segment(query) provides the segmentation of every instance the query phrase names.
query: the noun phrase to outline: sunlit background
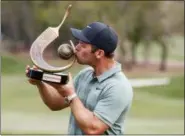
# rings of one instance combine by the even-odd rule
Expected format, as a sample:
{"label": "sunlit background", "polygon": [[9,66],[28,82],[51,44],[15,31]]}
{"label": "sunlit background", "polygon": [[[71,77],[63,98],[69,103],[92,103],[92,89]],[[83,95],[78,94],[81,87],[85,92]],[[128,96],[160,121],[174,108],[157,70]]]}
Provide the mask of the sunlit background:
{"label": "sunlit background", "polygon": [[[69,108],[62,111],[51,111],[45,106],[40,97],[36,87],[29,84],[25,75],[25,66],[33,64],[29,55],[29,49],[36,38],[48,27],[56,27],[62,20],[65,10],[70,3],[73,7],[69,16],[60,30],[60,35],[46,50],[44,54],[45,61],[54,66],[62,66],[68,62],[60,59],[57,53],[57,47],[63,43],[66,43],[73,38],[68,28],[73,27],[80,29],[95,21],[101,21],[113,27],[119,36],[119,45],[115,54],[116,60],[122,63],[123,71],[132,83],[134,90],[134,96],[133,105],[126,120],[125,127],[125,134],[184,134],[184,1],[142,1],[76,1],[19,1],[1,1],[1,43],[0,47],[1,55],[1,134],[67,134],[68,121],[70,109]],[[63,73],[70,71],[75,76],[81,69],[85,67],[75,63],[74,66]]]}

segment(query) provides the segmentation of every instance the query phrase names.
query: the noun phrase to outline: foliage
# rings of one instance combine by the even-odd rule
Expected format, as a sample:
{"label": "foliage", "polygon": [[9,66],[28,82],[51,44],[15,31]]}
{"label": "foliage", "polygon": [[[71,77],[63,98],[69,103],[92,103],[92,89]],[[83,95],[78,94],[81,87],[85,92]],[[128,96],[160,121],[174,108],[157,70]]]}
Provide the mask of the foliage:
{"label": "foliage", "polygon": [[[184,35],[184,20],[182,16],[184,15],[184,5],[182,1],[15,1],[17,2],[9,1],[4,1],[1,3],[2,11],[2,34],[12,39],[15,44],[11,44],[10,48],[15,51],[18,46],[17,41],[21,41],[24,42],[24,49],[29,49],[33,41],[48,27],[53,27],[57,26],[60,22],[68,5],[72,3],[73,7],[70,16],[62,27],[60,31],[60,36],[56,44],[64,42],[72,38],[69,28],[74,27],[81,29],[89,23],[96,21],[101,21],[107,23],[115,29],[119,36],[119,42],[121,47],[121,51],[117,52],[121,60],[123,57],[132,58],[133,65],[137,60],[137,49],[139,44],[143,46],[145,50],[144,54],[146,63],[150,58],[149,51],[152,52],[154,51],[150,49],[151,42],[158,42],[161,48],[161,65],[160,69],[165,69],[168,53],[169,44],[166,43],[165,38],[172,35]],[[129,46],[127,48],[125,40],[130,42]],[[56,45],[52,48],[59,46]],[[144,44],[140,44],[141,41]],[[1,46],[5,46],[4,44]]]}
{"label": "foliage", "polygon": [[[21,28],[20,22],[23,21],[22,27],[27,23],[27,27],[29,26],[26,20],[30,20],[30,27],[35,31],[34,35],[39,33],[49,26],[54,26],[58,24],[61,20],[65,10],[69,4],[73,4],[72,11],[70,17],[67,21],[69,24],[74,25],[77,27],[85,26],[84,25],[93,21],[104,21],[115,27],[120,34],[122,30],[131,29],[128,31],[133,31],[134,27],[139,23],[142,23],[138,20],[144,21],[149,25],[147,29],[152,29],[152,31],[160,30],[160,27],[157,27],[157,24],[165,19],[165,23],[171,23],[166,20],[170,19],[171,20],[175,18],[179,22],[173,22],[175,26],[173,27],[173,24],[168,24],[169,28],[175,28],[177,24],[183,26],[183,21],[180,15],[184,14],[183,9],[181,2],[165,2],[147,1],[143,2],[131,1],[84,1],[42,1],[16,2],[12,2],[2,1],[2,23],[4,28],[5,28],[4,32],[8,31],[6,26],[11,26],[11,21],[15,22],[14,26],[12,26],[12,29],[16,29],[20,28],[24,30],[15,32],[19,35],[27,28]],[[5,16],[10,16],[9,20]],[[12,9],[11,13],[8,9]],[[163,20],[158,17],[161,16]],[[10,32],[6,34],[10,35]],[[24,33],[27,35],[28,32]],[[20,36],[16,38],[21,38]],[[160,15],[159,13],[163,13]]]}

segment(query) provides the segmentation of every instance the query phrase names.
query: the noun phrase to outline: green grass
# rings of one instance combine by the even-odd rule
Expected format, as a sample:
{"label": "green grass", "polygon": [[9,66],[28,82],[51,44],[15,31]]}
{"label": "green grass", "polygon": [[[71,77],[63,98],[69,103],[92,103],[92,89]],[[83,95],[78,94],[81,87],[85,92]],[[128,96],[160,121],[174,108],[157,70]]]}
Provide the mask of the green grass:
{"label": "green grass", "polygon": [[134,88],[134,100],[132,109],[131,114],[133,116],[149,118],[153,117],[154,118],[162,118],[160,119],[169,118],[184,118],[184,77],[182,76],[176,76],[178,77],[173,77],[169,85],[165,85],[149,87]]}
{"label": "green grass", "polygon": [[35,110],[35,112],[46,112],[50,110],[45,106],[40,98],[39,93],[36,87],[37,86],[30,85],[27,80],[27,78],[23,75],[17,76],[13,76],[5,75],[7,76],[2,76],[2,88],[1,86],[2,91],[1,96],[2,94],[2,106],[4,110],[16,110],[26,112],[32,112],[32,110]]}
{"label": "green grass", "polygon": [[[130,134],[144,134],[149,133],[158,134],[156,133],[166,134],[183,133],[183,129],[184,127],[182,122],[184,119],[184,76],[173,76],[172,81],[168,86],[147,87],[136,89],[134,89],[134,98],[132,107],[129,116],[128,123],[131,122],[128,126],[127,132]],[[10,56],[4,55],[0,58],[2,59],[1,64],[2,64],[1,71],[2,69],[1,82],[1,101],[2,117],[5,122],[2,122],[2,127],[9,120],[8,118],[4,119],[3,117],[8,113],[21,113],[27,115],[28,121],[30,116],[36,117],[40,115],[46,116],[46,120],[51,117],[51,120],[57,120],[61,121],[61,127],[69,122],[65,122],[59,117],[69,115],[70,109],[65,109],[64,111],[54,112],[50,111],[42,101],[39,95],[39,93],[36,87],[29,84],[25,75],[25,66],[28,64],[32,64],[29,58]],[[33,131],[15,130],[5,130],[1,129],[3,134],[22,134],[26,133],[33,134],[51,134],[58,133],[67,132],[67,130],[61,132],[60,130],[56,132],[48,130],[49,131],[42,131],[37,130]],[[72,71],[73,76],[83,67],[77,64],[65,72]],[[147,77],[157,76],[156,72],[154,73],[148,73]],[[167,73],[161,74],[157,74],[163,77],[169,74]],[[160,123],[164,123],[162,122],[166,123],[165,126],[160,126]],[[135,125],[139,122],[140,123],[146,123],[142,125]],[[159,120],[159,125],[154,123]],[[139,77],[144,74],[140,73],[142,74],[136,76]],[[132,75],[133,79],[136,75]],[[176,120],[175,124],[172,123]],[[58,63],[59,61],[54,62]],[[20,116],[20,120],[22,119]],[[11,123],[15,124],[14,122]]]}
{"label": "green grass", "polygon": [[[33,64],[31,60],[29,59],[31,58],[25,58],[25,56],[20,56],[18,55],[14,56],[11,54],[6,54],[1,57],[1,73],[4,75],[19,75],[24,73],[25,71],[26,65],[28,65],[32,66]],[[60,59],[55,59],[57,60],[46,60],[49,64],[57,67],[58,66],[64,66],[69,63],[65,61],[61,61]],[[67,72],[72,72],[73,75],[77,73],[78,71],[84,67],[85,66],[80,65],[76,63],[72,66],[72,67],[62,72],[64,72],[69,73]]]}
{"label": "green grass", "polygon": [[[128,125],[126,130],[128,134],[146,134],[150,133],[157,134],[157,133],[166,134],[183,133],[183,128],[184,128],[183,124],[184,116],[184,101],[181,97],[177,99],[177,97],[167,97],[163,95],[157,95],[147,91],[143,91],[143,89],[134,89],[134,98],[132,107],[128,117]],[[40,97],[38,91],[35,86],[30,85],[27,81],[26,77],[23,75],[13,75],[15,76],[7,75],[3,75],[1,79],[2,79],[1,84],[2,84],[1,99],[2,118],[4,122],[2,122],[2,126],[6,126],[10,122],[9,115],[7,119],[7,113],[13,114],[15,117],[10,116],[12,120],[16,120],[17,117],[26,121],[24,122],[29,122],[33,117],[35,118],[41,115],[44,118],[46,118],[46,123],[48,123],[52,120],[59,124],[61,123],[61,128],[62,128],[68,124],[68,119],[64,117],[66,117],[69,115],[70,109],[68,108],[64,110],[56,112],[51,111],[45,106]],[[44,127],[40,127],[40,131],[37,129],[32,131],[28,130],[21,129],[21,124],[17,124],[17,129],[10,130],[2,129],[2,134],[61,134],[67,133],[67,129],[59,129],[55,133],[52,128],[46,131],[42,131]],[[161,123],[165,125],[165,126],[158,127]],[[37,123],[33,119],[30,123]],[[141,125],[135,126],[138,122]],[[163,92],[163,89],[159,90]],[[15,124],[13,121],[11,124]],[[18,113],[14,115],[13,113]],[[150,88],[147,89],[150,90]]]}
{"label": "green grass", "polygon": [[160,96],[152,95],[151,93],[143,92],[138,91],[140,90],[135,90],[134,93],[134,99],[132,107],[129,116],[134,117],[142,118],[161,119],[167,119],[178,118],[183,119],[184,117],[184,101],[181,99],[173,99],[167,98]]}
{"label": "green grass", "polygon": [[139,91],[146,92],[156,95],[162,96],[165,97],[169,97],[179,99],[184,99],[184,76],[178,76],[176,77],[172,77],[172,78],[169,85],[160,86],[148,87],[143,87],[139,89]]}
{"label": "green grass", "polygon": [[[152,114],[156,115],[156,117],[160,116],[162,112],[163,113],[162,118],[168,112],[168,116],[172,117],[173,115],[176,116],[180,116],[182,115],[183,103],[183,93],[180,91],[184,90],[178,86],[179,81],[175,79],[173,79],[174,81],[173,83],[172,81],[173,89],[170,88],[170,85],[165,87],[157,87],[161,89],[157,91],[163,94],[161,95],[162,94],[155,95],[157,90],[153,89],[154,87],[138,89],[134,89],[134,110],[140,109],[141,114],[137,113],[140,111],[134,112],[138,114],[134,116],[151,116],[151,113]],[[45,112],[49,112],[49,110],[43,103],[39,95],[39,93],[36,87],[29,84],[27,81],[26,77],[23,76],[25,75],[19,76],[10,76],[6,75],[8,76],[2,76],[2,110],[12,110],[26,112],[40,112],[44,113]],[[174,90],[178,90],[182,93],[174,94],[173,96],[175,97],[167,97],[170,93],[168,89]],[[151,112],[151,110],[156,108],[155,112]],[[167,92],[165,96],[163,92]],[[160,113],[156,112],[160,110]],[[173,84],[177,83],[177,85],[174,85]],[[144,112],[147,111],[149,112]]]}
{"label": "green grass", "polygon": [[26,64],[26,62],[21,60],[19,60],[21,59],[14,56],[1,56],[1,70],[2,74],[13,74],[22,73],[20,72],[24,71]]}
{"label": "green grass", "polygon": [[[47,112],[48,108],[44,105],[40,98],[39,93],[36,87],[31,85],[27,82],[27,78],[25,76],[25,67],[27,63],[31,63],[26,60],[30,60],[28,58],[24,58],[9,56],[2,56],[2,74],[3,72],[1,79],[2,79],[1,83],[2,85],[1,90],[2,88],[2,105],[3,109],[10,110],[16,110],[27,111],[29,112],[34,109],[35,111],[42,112]],[[144,96],[143,100],[139,101],[140,102],[136,104],[143,105],[145,102],[145,95],[150,93],[149,98],[155,97],[155,95],[157,95],[156,97],[163,97],[166,99],[165,97],[174,99],[178,98],[183,99],[184,95],[184,77],[180,76],[180,77],[173,78],[170,84],[171,85],[165,86],[147,87],[138,89],[136,89],[135,93],[139,92],[138,96],[144,94]],[[77,66],[75,66],[68,70],[72,72],[73,76],[82,68],[82,66],[75,64]],[[152,103],[147,102],[148,107],[150,108],[150,104],[154,104]]]}

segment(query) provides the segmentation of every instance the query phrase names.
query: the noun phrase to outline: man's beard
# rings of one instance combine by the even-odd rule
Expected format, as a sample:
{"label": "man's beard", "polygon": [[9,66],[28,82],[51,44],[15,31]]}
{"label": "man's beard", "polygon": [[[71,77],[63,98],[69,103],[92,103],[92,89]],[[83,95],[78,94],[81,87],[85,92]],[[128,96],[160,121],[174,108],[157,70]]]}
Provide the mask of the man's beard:
{"label": "man's beard", "polygon": [[76,59],[79,64],[84,64],[77,56]]}

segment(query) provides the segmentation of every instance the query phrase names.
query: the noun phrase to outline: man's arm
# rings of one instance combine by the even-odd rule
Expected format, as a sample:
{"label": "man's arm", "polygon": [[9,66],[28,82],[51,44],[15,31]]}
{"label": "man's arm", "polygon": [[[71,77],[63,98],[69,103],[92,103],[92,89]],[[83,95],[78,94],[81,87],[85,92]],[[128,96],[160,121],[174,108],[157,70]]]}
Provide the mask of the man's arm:
{"label": "man's arm", "polygon": [[[98,134],[102,134],[120,118],[120,115],[124,115],[122,113],[126,113],[125,109],[128,109],[132,101],[133,97],[133,93],[130,87],[125,86],[118,81],[118,82],[114,84],[107,87],[101,95],[95,107],[92,112],[85,108],[83,104],[78,97],[76,97],[71,101],[70,106],[76,121],[80,128],[87,134],[91,134],[95,135]],[[72,91],[68,90],[68,92],[72,93]]]}
{"label": "man's arm", "polygon": [[[67,105],[64,101],[64,97],[62,95],[61,96],[57,90],[47,83],[37,80],[36,80],[29,78],[28,80],[30,84],[35,85],[38,89],[41,97],[43,101],[46,105],[47,106],[52,110],[60,110],[65,108],[69,106],[70,105]],[[26,69],[25,73],[26,71],[26,75],[28,78],[28,72],[30,68],[28,65]],[[34,65],[33,68],[33,69],[37,69]]]}
{"label": "man's arm", "polygon": [[43,101],[51,110],[55,111],[63,109],[69,106],[70,105],[67,105],[64,101],[64,97],[60,95],[56,89],[46,83],[43,82],[39,84],[38,83],[37,87],[39,91],[41,97]]}
{"label": "man's arm", "polygon": [[94,135],[98,134],[102,134],[110,127],[94,115],[94,113],[85,108],[83,104],[78,97],[77,97],[73,99],[70,104],[71,109],[74,116],[77,122],[77,123],[79,126],[84,132],[86,134]]}
{"label": "man's arm", "polygon": [[[103,134],[109,127],[109,126],[94,115],[94,113],[87,109],[86,109],[81,101],[78,97],[74,97],[70,104],[71,110],[74,116],[77,123],[81,129],[82,129],[85,134]],[[73,83],[72,77],[70,73],[69,74],[69,80],[68,84],[64,85],[60,85],[52,83],[48,83],[52,86],[63,96],[70,96],[74,94],[75,93],[75,89]]]}

